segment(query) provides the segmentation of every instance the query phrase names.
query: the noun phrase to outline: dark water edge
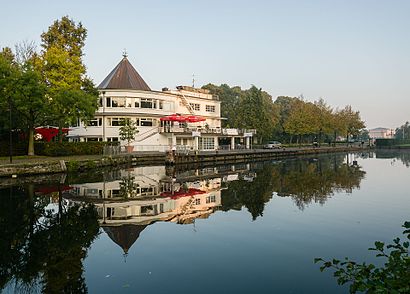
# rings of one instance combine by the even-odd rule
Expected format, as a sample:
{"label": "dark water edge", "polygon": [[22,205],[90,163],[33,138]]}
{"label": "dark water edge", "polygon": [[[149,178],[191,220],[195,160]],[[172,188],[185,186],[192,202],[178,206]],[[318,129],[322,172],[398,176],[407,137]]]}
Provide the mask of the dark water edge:
{"label": "dark water edge", "polygon": [[67,177],[51,177],[0,189],[0,253],[0,288],[6,293],[84,293],[172,293],[194,291],[198,293],[348,293],[347,287],[339,287],[330,272],[321,273],[313,261],[314,257],[333,258],[350,257],[359,261],[378,262],[367,249],[375,240],[388,241],[401,234],[401,224],[410,218],[410,198],[407,187],[409,179],[410,152],[377,151],[351,154],[335,154],[249,164],[240,164],[193,170],[152,166],[74,174]]}

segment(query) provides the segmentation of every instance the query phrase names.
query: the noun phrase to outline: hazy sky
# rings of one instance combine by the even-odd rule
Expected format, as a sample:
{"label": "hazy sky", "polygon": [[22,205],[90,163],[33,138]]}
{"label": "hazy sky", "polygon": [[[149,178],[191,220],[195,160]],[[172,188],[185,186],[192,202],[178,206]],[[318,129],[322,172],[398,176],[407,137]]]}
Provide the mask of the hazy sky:
{"label": "hazy sky", "polygon": [[381,126],[391,128],[401,125],[410,118],[410,1],[389,0],[381,1],[374,0],[280,1],[212,1],[165,1],[80,1],[76,0],[64,1],[53,0],[19,1],[0,0],[0,47],[12,46],[24,40],[32,40],[39,44],[41,34],[55,20],[67,14],[76,21],[81,21],[88,30],[84,59],[90,75],[98,85],[102,80],[122,58],[122,52],[125,47],[131,62],[152,89],[159,90],[164,86],[191,85],[194,73],[197,87],[207,83],[237,85],[246,88],[253,84],[267,91],[275,98],[280,95],[297,96],[301,94],[308,100],[312,101],[322,97],[332,106],[339,107],[350,104],[361,113],[369,128]]}

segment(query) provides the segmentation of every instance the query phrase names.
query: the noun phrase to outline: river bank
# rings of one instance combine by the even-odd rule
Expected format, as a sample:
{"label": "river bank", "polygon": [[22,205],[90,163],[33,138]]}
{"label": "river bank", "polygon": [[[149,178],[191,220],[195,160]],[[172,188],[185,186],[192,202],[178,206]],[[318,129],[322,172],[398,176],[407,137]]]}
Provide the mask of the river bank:
{"label": "river bank", "polygon": [[10,164],[4,160],[0,162],[0,177],[15,177],[46,174],[74,172],[96,169],[112,166],[133,165],[172,164],[178,165],[183,164],[212,165],[216,164],[255,161],[284,158],[307,155],[326,153],[360,151],[365,149],[357,146],[344,146],[342,147],[321,147],[315,148],[311,147],[278,149],[270,150],[261,149],[241,150],[229,150],[207,151],[199,152],[196,154],[192,153],[184,155],[175,155],[171,160],[165,153],[159,152],[136,152],[128,154],[122,154],[108,157],[95,155],[91,156],[53,157],[43,157],[31,159],[18,160],[14,163]]}

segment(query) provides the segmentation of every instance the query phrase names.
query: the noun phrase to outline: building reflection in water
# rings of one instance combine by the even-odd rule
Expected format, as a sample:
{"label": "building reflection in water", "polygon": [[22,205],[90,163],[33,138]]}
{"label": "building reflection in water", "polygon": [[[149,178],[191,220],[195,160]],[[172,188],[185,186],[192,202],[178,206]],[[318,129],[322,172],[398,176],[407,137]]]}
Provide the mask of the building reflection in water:
{"label": "building reflection in water", "polygon": [[127,253],[130,248],[147,226],[158,221],[174,222],[180,224],[191,224],[198,218],[207,218],[222,206],[221,193],[224,183],[241,179],[247,181],[253,181],[257,174],[251,171],[250,163],[241,165],[229,166],[191,170],[176,171],[174,167],[157,166],[139,167],[111,172],[104,175],[104,181],[71,185],[71,189],[64,193],[65,197],[77,202],[92,202],[96,208],[100,224],[109,237]]}

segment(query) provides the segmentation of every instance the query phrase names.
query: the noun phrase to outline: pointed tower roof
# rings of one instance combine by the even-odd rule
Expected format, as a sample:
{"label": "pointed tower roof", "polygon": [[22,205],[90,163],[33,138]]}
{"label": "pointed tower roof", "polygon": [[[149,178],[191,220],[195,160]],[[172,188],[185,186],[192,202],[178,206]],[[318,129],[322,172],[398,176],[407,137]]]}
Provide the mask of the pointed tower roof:
{"label": "pointed tower roof", "polygon": [[122,248],[125,254],[129,252],[128,251],[140,235],[140,234],[146,227],[146,225],[123,224],[119,226],[103,226],[103,230],[105,231],[112,241],[113,241]]}
{"label": "pointed tower roof", "polygon": [[138,73],[128,60],[126,54],[124,54],[123,58],[120,62],[101,83],[98,87],[100,89],[129,89],[146,91],[150,91],[150,88],[143,79]]}

